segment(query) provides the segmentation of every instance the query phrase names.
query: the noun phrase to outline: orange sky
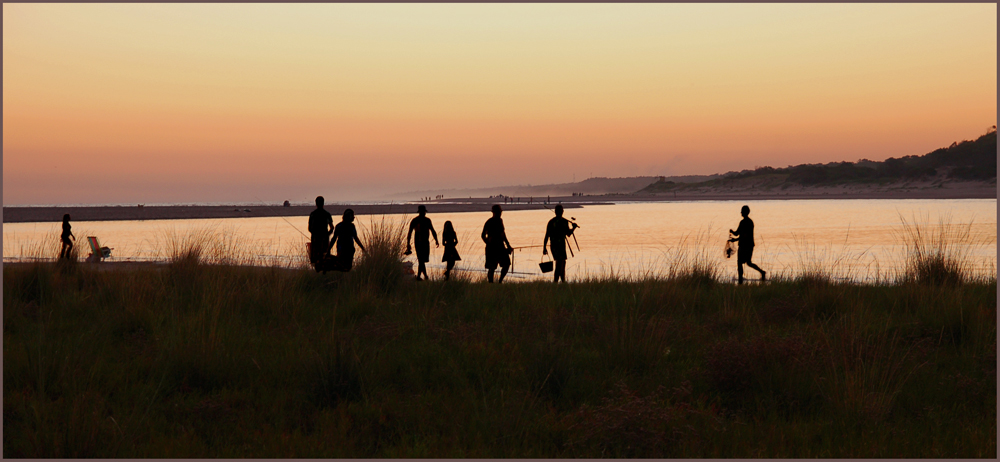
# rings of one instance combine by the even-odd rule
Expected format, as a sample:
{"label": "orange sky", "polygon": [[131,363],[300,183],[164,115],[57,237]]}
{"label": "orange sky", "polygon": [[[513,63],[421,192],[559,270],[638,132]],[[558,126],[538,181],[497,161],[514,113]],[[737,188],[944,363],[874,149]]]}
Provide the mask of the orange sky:
{"label": "orange sky", "polygon": [[747,168],[921,154],[982,134],[996,122],[997,4],[7,4],[3,5],[3,204],[310,201],[319,193],[333,201],[369,199],[408,190],[570,182],[592,176],[707,174]]}

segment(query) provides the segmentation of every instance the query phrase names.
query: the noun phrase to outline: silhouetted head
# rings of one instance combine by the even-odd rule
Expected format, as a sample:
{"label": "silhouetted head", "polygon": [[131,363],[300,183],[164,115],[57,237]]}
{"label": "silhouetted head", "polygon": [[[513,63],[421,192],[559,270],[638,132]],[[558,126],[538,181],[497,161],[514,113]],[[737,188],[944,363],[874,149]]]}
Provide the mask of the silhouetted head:
{"label": "silhouetted head", "polygon": [[343,221],[348,222],[353,222],[354,218],[354,211],[349,208],[344,211],[343,216]]}
{"label": "silhouetted head", "polygon": [[750,208],[746,205],[744,205],[741,209],[741,215],[745,217],[749,215],[750,211]]}
{"label": "silhouetted head", "polygon": [[63,222],[68,222],[70,219],[70,214],[64,214],[63,218]]}
{"label": "silhouetted head", "polygon": [[325,200],[323,196],[317,196],[315,200],[315,202],[318,208],[322,208],[324,206]]}
{"label": "silhouetted head", "polygon": [[449,232],[454,233],[454,229],[451,221],[446,221],[444,224],[443,230],[444,234]]}
{"label": "silhouetted head", "polygon": [[560,203],[558,206],[557,204],[554,210],[557,217],[562,217],[563,213],[563,207]]}
{"label": "silhouetted head", "polygon": [[420,216],[424,216],[426,214],[427,210],[425,206],[423,205],[419,205],[418,208],[418,213]]}
{"label": "silhouetted head", "polygon": [[502,210],[499,204],[494,204],[491,209],[492,213],[493,213],[494,217],[500,217],[502,212]]}

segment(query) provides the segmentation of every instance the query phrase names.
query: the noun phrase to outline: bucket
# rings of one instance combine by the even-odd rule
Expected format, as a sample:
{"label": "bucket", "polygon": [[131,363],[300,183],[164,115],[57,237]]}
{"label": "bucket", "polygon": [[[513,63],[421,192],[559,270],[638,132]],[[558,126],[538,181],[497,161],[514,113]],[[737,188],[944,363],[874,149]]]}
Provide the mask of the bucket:
{"label": "bucket", "polygon": [[550,261],[546,262],[540,262],[539,265],[540,269],[542,273],[547,273],[553,271],[553,261]]}

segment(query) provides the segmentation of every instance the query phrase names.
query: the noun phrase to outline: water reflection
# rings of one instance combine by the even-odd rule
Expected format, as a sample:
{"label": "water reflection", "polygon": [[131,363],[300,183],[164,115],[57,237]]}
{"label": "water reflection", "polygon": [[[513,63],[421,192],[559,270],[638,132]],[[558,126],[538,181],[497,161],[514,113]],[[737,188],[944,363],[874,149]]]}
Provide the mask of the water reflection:
{"label": "water reflection", "polygon": [[[821,270],[838,278],[869,280],[890,277],[901,268],[905,253],[902,219],[931,230],[942,222],[968,227],[967,236],[952,244],[964,253],[979,275],[996,275],[996,199],[962,200],[801,200],[749,202],[755,223],[754,261],[768,270],[768,277],[793,277],[804,272]],[[742,202],[728,201],[662,203],[634,203],[566,209],[566,216],[572,216],[583,227],[576,232],[581,251],[567,261],[567,280],[614,275],[631,278],[669,275],[672,270],[699,261],[717,267],[725,280],[736,280],[736,258],[726,259],[723,252],[728,230],[739,222]],[[99,222],[74,222],[74,235],[99,237],[103,244],[115,248],[112,260],[163,261],[192,240],[202,239],[211,242],[202,258],[252,264],[292,266],[307,265],[306,235],[308,217]],[[513,253],[512,281],[544,278],[538,267],[546,223],[554,214],[549,210],[507,211],[503,216],[508,238],[513,247],[526,247]],[[20,223],[3,225],[3,261],[54,257],[58,255],[60,223]],[[452,221],[459,240],[458,253],[463,257],[454,270],[481,279],[485,254],[479,234],[491,212],[435,213],[433,204],[428,204],[428,216],[436,222]],[[441,248],[432,247],[427,265],[432,279],[440,278],[444,270]],[[409,220],[412,216],[360,216],[355,220],[362,235],[374,220]]]}

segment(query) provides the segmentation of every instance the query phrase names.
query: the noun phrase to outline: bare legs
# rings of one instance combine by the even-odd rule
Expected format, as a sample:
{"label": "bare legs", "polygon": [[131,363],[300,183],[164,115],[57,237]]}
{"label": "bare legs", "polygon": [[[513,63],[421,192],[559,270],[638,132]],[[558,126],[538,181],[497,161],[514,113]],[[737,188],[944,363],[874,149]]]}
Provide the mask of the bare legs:
{"label": "bare legs", "polygon": [[62,240],[62,247],[58,258],[70,258],[71,252],[73,245],[69,239]]}
{"label": "bare legs", "polygon": [[558,283],[560,279],[564,282],[566,282],[565,278],[566,260],[555,260],[554,279],[553,283]]}
{"label": "bare legs", "polygon": [[[509,266],[501,266],[501,272],[497,283],[502,283],[504,278],[508,271]],[[487,281],[492,284],[494,277],[495,269],[489,269],[487,273]]]}
{"label": "bare legs", "polygon": [[[766,280],[766,272],[753,263],[751,262],[746,262],[745,264],[761,273],[761,281]],[[738,263],[738,284],[742,284],[744,280],[743,275],[743,263]]]}

